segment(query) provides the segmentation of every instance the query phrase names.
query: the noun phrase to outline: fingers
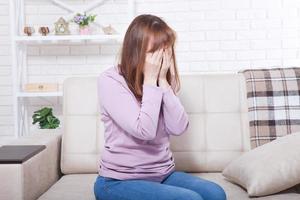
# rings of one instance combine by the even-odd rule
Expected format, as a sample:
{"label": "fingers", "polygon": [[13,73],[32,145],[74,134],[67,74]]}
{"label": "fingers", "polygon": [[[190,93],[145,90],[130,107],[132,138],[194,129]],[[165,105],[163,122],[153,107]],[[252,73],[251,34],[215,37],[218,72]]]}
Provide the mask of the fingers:
{"label": "fingers", "polygon": [[168,59],[168,55],[167,54],[169,53],[165,52],[163,54],[163,64],[162,64],[164,69],[167,70],[169,68],[170,64],[170,59]]}
{"label": "fingers", "polygon": [[152,57],[151,58],[151,63],[155,64],[156,66],[160,66],[163,56],[163,49],[158,49],[160,50],[155,51]]}
{"label": "fingers", "polygon": [[146,52],[146,57],[149,61],[156,57],[157,51],[153,52]]}
{"label": "fingers", "polygon": [[168,58],[171,59],[173,55],[172,52],[172,48],[170,46],[167,50]]}
{"label": "fingers", "polygon": [[167,52],[166,51],[163,53],[163,57],[164,63],[165,65],[169,65],[168,64]]}
{"label": "fingers", "polygon": [[150,62],[151,64],[152,53],[146,53],[146,59],[145,57],[146,62]]}
{"label": "fingers", "polygon": [[160,68],[163,57],[163,52],[164,52],[163,48],[158,50],[156,50],[153,54],[152,52],[146,53],[146,62],[147,62],[157,67],[157,70],[161,69]]}
{"label": "fingers", "polygon": [[150,52],[152,60],[153,59],[156,57],[157,51],[153,52]]}
{"label": "fingers", "polygon": [[[166,50],[163,49],[165,48],[161,48],[157,50],[153,53],[152,52],[146,53],[146,61],[147,61],[153,64],[159,66],[157,65],[161,66],[160,65],[165,53],[166,53]],[[168,56],[164,56],[166,57],[163,59],[168,60]]]}
{"label": "fingers", "polygon": [[172,47],[167,48],[165,51],[165,55],[166,53],[164,60],[165,58],[168,62],[169,64],[171,61],[173,56]]}
{"label": "fingers", "polygon": [[164,50],[163,52],[164,49],[162,48],[160,49],[155,52],[156,54],[154,58],[155,62],[158,63],[161,61]]}

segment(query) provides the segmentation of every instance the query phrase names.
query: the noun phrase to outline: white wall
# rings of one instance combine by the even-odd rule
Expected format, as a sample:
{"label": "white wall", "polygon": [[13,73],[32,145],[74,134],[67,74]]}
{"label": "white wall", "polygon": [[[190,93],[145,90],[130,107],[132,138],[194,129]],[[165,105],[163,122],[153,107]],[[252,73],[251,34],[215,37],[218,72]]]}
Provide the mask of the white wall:
{"label": "white wall", "polygon": [[[137,14],[147,13],[156,14],[166,20],[177,32],[178,36],[177,55],[179,71],[235,71],[247,68],[256,68],[278,66],[300,66],[299,50],[300,42],[300,0],[168,0],[137,0]],[[78,75],[95,75],[116,62],[116,54],[121,46],[105,44],[101,45],[89,44],[84,46],[76,45],[62,45],[38,46],[30,46],[29,51],[29,82],[37,81],[62,82],[67,76]],[[13,130],[11,72],[9,51],[8,0],[0,0],[0,136],[11,135]],[[60,16],[67,13],[51,4],[46,0],[26,0],[27,25],[37,26],[46,25],[53,27],[53,23]],[[93,11],[98,14],[97,19],[102,23],[106,24],[111,23],[119,30],[125,31],[127,27],[126,20],[126,0],[116,0],[117,5],[113,6],[111,0],[102,8]],[[61,99],[50,99],[50,104],[55,108],[56,115],[61,115]],[[75,0],[69,0],[65,2],[79,6],[92,1]],[[30,99],[31,104],[48,105],[47,101],[39,99]]]}
{"label": "white wall", "polygon": [[0,0],[0,136],[2,136],[0,140],[0,144],[5,139],[13,133],[13,118],[12,114],[13,110],[12,105],[12,84],[11,71],[10,50],[9,25],[8,0]]}

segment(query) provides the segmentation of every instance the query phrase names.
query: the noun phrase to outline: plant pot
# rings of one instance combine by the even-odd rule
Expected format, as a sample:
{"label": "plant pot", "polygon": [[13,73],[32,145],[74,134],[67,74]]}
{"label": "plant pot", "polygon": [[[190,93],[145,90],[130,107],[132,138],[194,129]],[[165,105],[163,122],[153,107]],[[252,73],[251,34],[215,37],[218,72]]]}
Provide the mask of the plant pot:
{"label": "plant pot", "polygon": [[80,25],[79,30],[80,35],[90,35],[91,33],[91,27],[89,26],[81,26]]}
{"label": "plant pot", "polygon": [[62,131],[62,127],[59,127],[55,129],[41,129],[37,126],[32,126],[30,129],[30,134],[47,134],[52,133],[50,134],[54,133],[53,134],[61,133]]}

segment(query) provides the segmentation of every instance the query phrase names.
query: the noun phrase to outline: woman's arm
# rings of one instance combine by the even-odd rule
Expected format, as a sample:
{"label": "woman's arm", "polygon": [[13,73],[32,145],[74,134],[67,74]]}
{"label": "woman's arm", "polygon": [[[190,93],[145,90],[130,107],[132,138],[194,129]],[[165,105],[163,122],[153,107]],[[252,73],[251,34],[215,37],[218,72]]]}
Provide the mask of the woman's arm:
{"label": "woman's arm", "polygon": [[172,89],[166,78],[167,73],[170,68],[171,76],[171,85],[174,86],[175,82],[175,63],[173,57],[172,48],[170,47],[164,51],[163,56],[163,61],[160,73],[159,80],[159,86],[163,88],[164,92],[163,97],[163,114],[164,118],[165,130],[168,134],[175,135],[180,135],[184,133],[187,129],[189,125],[189,121],[188,116],[184,109],[183,105],[181,104],[180,100],[176,95]]}
{"label": "woman's arm", "polygon": [[153,140],[156,136],[157,128],[163,93],[163,90],[159,87],[153,85],[143,84],[143,95],[142,99],[141,106],[139,106],[133,94],[118,81],[108,76],[100,75],[98,78],[98,95],[99,99],[100,107],[104,109],[115,122],[123,129],[128,133],[132,135],[137,138],[144,140]]}
{"label": "woman's arm", "polygon": [[169,134],[178,136],[184,133],[188,128],[189,124],[189,120],[188,115],[180,101],[179,97],[175,95],[171,87],[166,87],[162,90],[164,90],[163,97],[163,102],[162,104],[163,112],[165,127],[165,131]]}

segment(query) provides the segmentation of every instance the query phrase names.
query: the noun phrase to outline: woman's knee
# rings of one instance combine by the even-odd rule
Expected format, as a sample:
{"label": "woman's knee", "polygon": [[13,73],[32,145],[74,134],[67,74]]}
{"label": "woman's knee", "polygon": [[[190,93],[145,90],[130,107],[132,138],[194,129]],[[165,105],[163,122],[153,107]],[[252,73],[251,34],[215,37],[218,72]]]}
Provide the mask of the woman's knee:
{"label": "woman's knee", "polygon": [[209,194],[210,197],[207,199],[212,200],[226,200],[227,198],[226,199],[226,194],[223,188],[219,185],[217,183],[211,182],[209,188],[210,186],[210,190],[211,192]]}
{"label": "woman's knee", "polygon": [[196,192],[192,190],[186,189],[182,190],[181,190],[177,192],[176,197],[174,200],[204,200],[201,195]]}

